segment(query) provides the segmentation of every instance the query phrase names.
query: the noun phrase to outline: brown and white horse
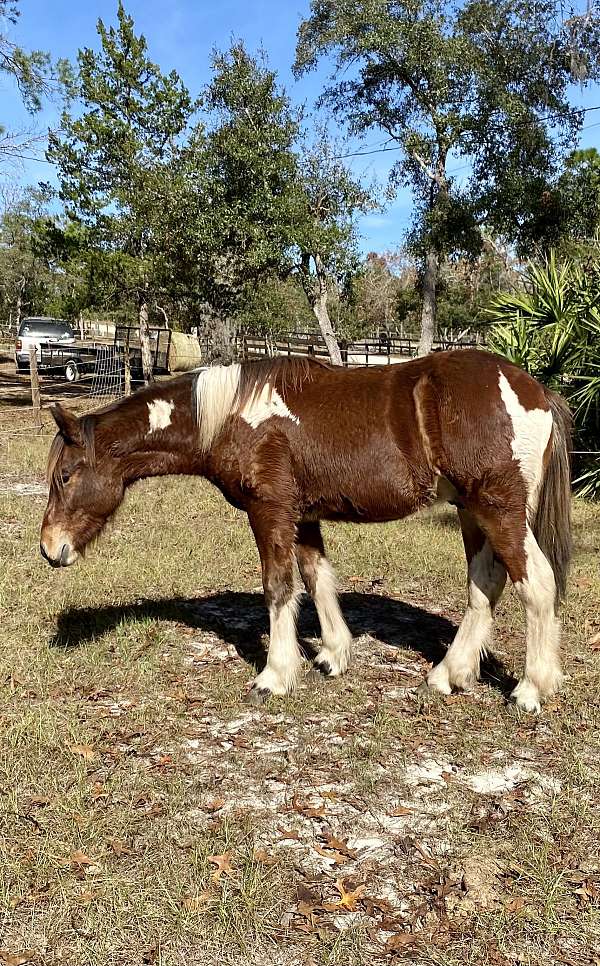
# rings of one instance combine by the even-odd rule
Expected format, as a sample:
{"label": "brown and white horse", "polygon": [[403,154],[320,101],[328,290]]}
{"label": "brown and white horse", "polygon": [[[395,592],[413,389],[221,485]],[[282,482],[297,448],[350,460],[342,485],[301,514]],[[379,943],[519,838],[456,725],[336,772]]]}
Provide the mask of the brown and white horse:
{"label": "brown and white horse", "polygon": [[250,698],[253,703],[293,690],[302,661],[295,632],[299,590],[297,568],[315,603],[322,629],[322,644],[314,663],[324,674],[335,676],[347,671],[353,641],[338,604],[335,577],[325,555],[319,520],[379,522],[401,518],[440,499],[457,505],[468,564],[468,605],[464,619],[443,661],[428,674],[427,685],[444,693],[469,686],[479,674],[480,657],[490,642],[494,609],[509,574],[527,614],[527,647],[524,674],[512,694],[518,706],[534,713],[561,682],[557,604],[564,591],[570,549],[569,412],[564,402],[514,365],[485,351],[463,350],[435,354],[395,366],[344,370],[303,359],[280,359],[209,368],[154,385],[81,419],[57,405],[52,409],[59,431],[51,446],[48,466],[50,494],[41,532],[41,552],[54,567],[73,564],[121,502],[128,486],[141,478],[169,474],[200,474],[216,485],[231,504],[247,512],[261,558],[265,596],[270,616],[270,644],[266,668],[255,678]]}

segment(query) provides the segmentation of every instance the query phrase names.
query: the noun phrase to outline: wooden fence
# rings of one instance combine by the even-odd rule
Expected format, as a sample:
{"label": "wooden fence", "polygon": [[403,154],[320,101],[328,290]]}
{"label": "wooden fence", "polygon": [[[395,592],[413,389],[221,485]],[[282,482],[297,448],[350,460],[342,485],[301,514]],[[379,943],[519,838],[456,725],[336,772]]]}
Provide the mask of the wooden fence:
{"label": "wooden fence", "polygon": [[[236,341],[237,356],[242,359],[279,355],[290,356],[311,356],[321,359],[329,359],[325,342],[320,334],[295,332],[277,338],[267,335],[240,334]],[[401,362],[416,355],[419,340],[404,337],[392,336],[380,336],[373,338],[351,342],[343,340],[339,341],[343,364],[350,367],[389,364]],[[434,351],[455,348],[475,347],[483,345],[470,340],[454,341],[439,339],[434,341]]]}

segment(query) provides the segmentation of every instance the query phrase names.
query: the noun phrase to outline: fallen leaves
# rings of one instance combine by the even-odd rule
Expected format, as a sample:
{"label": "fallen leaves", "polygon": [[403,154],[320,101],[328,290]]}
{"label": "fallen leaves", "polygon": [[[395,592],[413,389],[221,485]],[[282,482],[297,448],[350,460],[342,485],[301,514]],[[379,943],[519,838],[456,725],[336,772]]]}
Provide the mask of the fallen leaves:
{"label": "fallen leaves", "polygon": [[91,761],[95,758],[97,753],[91,745],[85,744],[74,744],[67,747],[72,754],[82,757],[86,761]]}
{"label": "fallen leaves", "polygon": [[350,859],[355,860],[357,857],[357,852],[349,847],[347,840],[343,840],[331,835],[327,835],[325,838],[325,848],[336,850]]}
{"label": "fallen leaves", "polygon": [[69,862],[73,867],[77,867],[92,866],[96,864],[95,860],[88,856],[79,849],[71,854]]}
{"label": "fallen leaves", "polygon": [[317,853],[337,865],[342,865],[349,861],[357,859],[357,852],[349,847],[347,840],[340,839],[331,834],[324,828],[319,836],[324,845],[316,844],[314,847]]}
{"label": "fallen leaves", "polygon": [[389,817],[402,817],[414,814],[414,810],[403,806],[398,806],[392,810],[388,813]]}
{"label": "fallen leaves", "polygon": [[303,802],[299,800],[296,794],[294,794],[291,804],[285,810],[295,812],[309,818],[319,818],[324,816],[326,811],[324,806],[318,806],[312,805],[308,802]]}
{"label": "fallen leaves", "polygon": [[214,881],[218,881],[223,874],[232,875],[233,871],[230,862],[232,856],[232,852],[227,852],[220,855],[208,856],[208,861],[217,867],[211,875],[211,879]]}
{"label": "fallen leaves", "polygon": [[588,645],[592,651],[600,651],[600,631],[590,638]]}
{"label": "fallen leaves", "polygon": [[204,810],[210,813],[218,812],[226,803],[226,799],[218,798],[212,800],[208,802],[203,806]]}
{"label": "fallen leaves", "polygon": [[405,931],[400,931],[390,936],[385,943],[386,950],[391,951],[395,951],[407,948],[407,947],[416,943],[418,938],[415,934]]}
{"label": "fallen leaves", "polygon": [[78,878],[83,878],[84,875],[95,875],[102,871],[102,864],[96,859],[92,858],[80,850],[76,850],[67,858],[59,860],[60,864],[65,867],[70,867],[75,873]]}
{"label": "fallen leaves", "polygon": [[7,951],[0,950],[0,962],[6,966],[25,966],[34,962],[35,958],[35,952],[28,950],[24,950],[19,953],[12,954]]}
{"label": "fallen leaves", "polygon": [[266,850],[259,848],[254,851],[253,856],[255,861],[267,866],[272,866],[277,864],[277,858],[273,856],[266,852]]}
{"label": "fallen leaves", "polygon": [[329,911],[336,911],[342,909],[348,911],[355,911],[358,903],[364,894],[367,886],[363,884],[353,887],[352,889],[351,885],[347,885],[345,880],[338,878],[334,884],[336,889],[340,895],[340,899],[333,903],[324,903],[323,908]]}
{"label": "fallen leaves", "polygon": [[339,852],[331,849],[327,849],[317,844],[315,847],[317,853],[337,865],[343,865],[348,861],[347,857]]}
{"label": "fallen leaves", "polygon": [[133,854],[132,849],[128,848],[125,841],[115,838],[111,838],[113,839],[108,839],[108,844],[111,849],[116,856],[120,857],[124,855],[129,855]]}
{"label": "fallen leaves", "polygon": [[516,897],[508,902],[505,907],[507,912],[513,914],[517,914],[521,912],[524,908],[526,904],[526,899],[521,896]]}

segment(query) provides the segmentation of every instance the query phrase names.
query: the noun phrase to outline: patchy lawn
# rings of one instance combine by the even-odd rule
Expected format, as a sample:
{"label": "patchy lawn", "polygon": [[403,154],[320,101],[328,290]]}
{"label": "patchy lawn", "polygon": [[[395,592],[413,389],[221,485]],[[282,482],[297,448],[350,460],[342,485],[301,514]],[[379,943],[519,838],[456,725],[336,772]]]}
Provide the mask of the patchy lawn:
{"label": "patchy lawn", "polygon": [[[39,525],[45,503],[43,469],[49,439],[0,439],[0,598],[3,646],[0,655],[0,963],[93,966],[241,964],[282,966],[403,962],[444,966],[558,963],[586,966],[600,963],[600,572],[600,508],[580,502],[575,507],[576,558],[565,615],[566,688],[537,718],[519,716],[505,703],[506,690],[523,657],[523,620],[515,595],[508,589],[497,611],[496,661],[473,692],[420,704],[414,690],[452,636],[464,606],[464,560],[454,515],[445,509],[386,527],[327,526],[326,541],[343,585],[342,605],[357,639],[355,662],[346,678],[316,686],[304,682],[297,694],[258,711],[241,703],[267,633],[257,554],[246,521],[200,480],[152,480],[133,489],[104,540],[73,570],[53,571],[38,556]],[[305,602],[299,629],[307,642],[318,633],[312,606]]]}

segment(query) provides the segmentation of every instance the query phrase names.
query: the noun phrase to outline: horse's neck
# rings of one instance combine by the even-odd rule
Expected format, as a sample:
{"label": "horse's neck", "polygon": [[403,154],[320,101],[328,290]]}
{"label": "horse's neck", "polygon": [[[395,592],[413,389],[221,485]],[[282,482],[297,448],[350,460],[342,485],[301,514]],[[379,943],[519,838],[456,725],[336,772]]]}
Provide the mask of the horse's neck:
{"label": "horse's neck", "polygon": [[145,477],[175,474],[197,474],[203,471],[194,445],[195,425],[190,403],[190,387],[183,382],[175,385],[171,383],[158,384],[150,391],[145,391],[125,401],[104,417],[110,424],[111,448],[119,458],[127,484]]}

